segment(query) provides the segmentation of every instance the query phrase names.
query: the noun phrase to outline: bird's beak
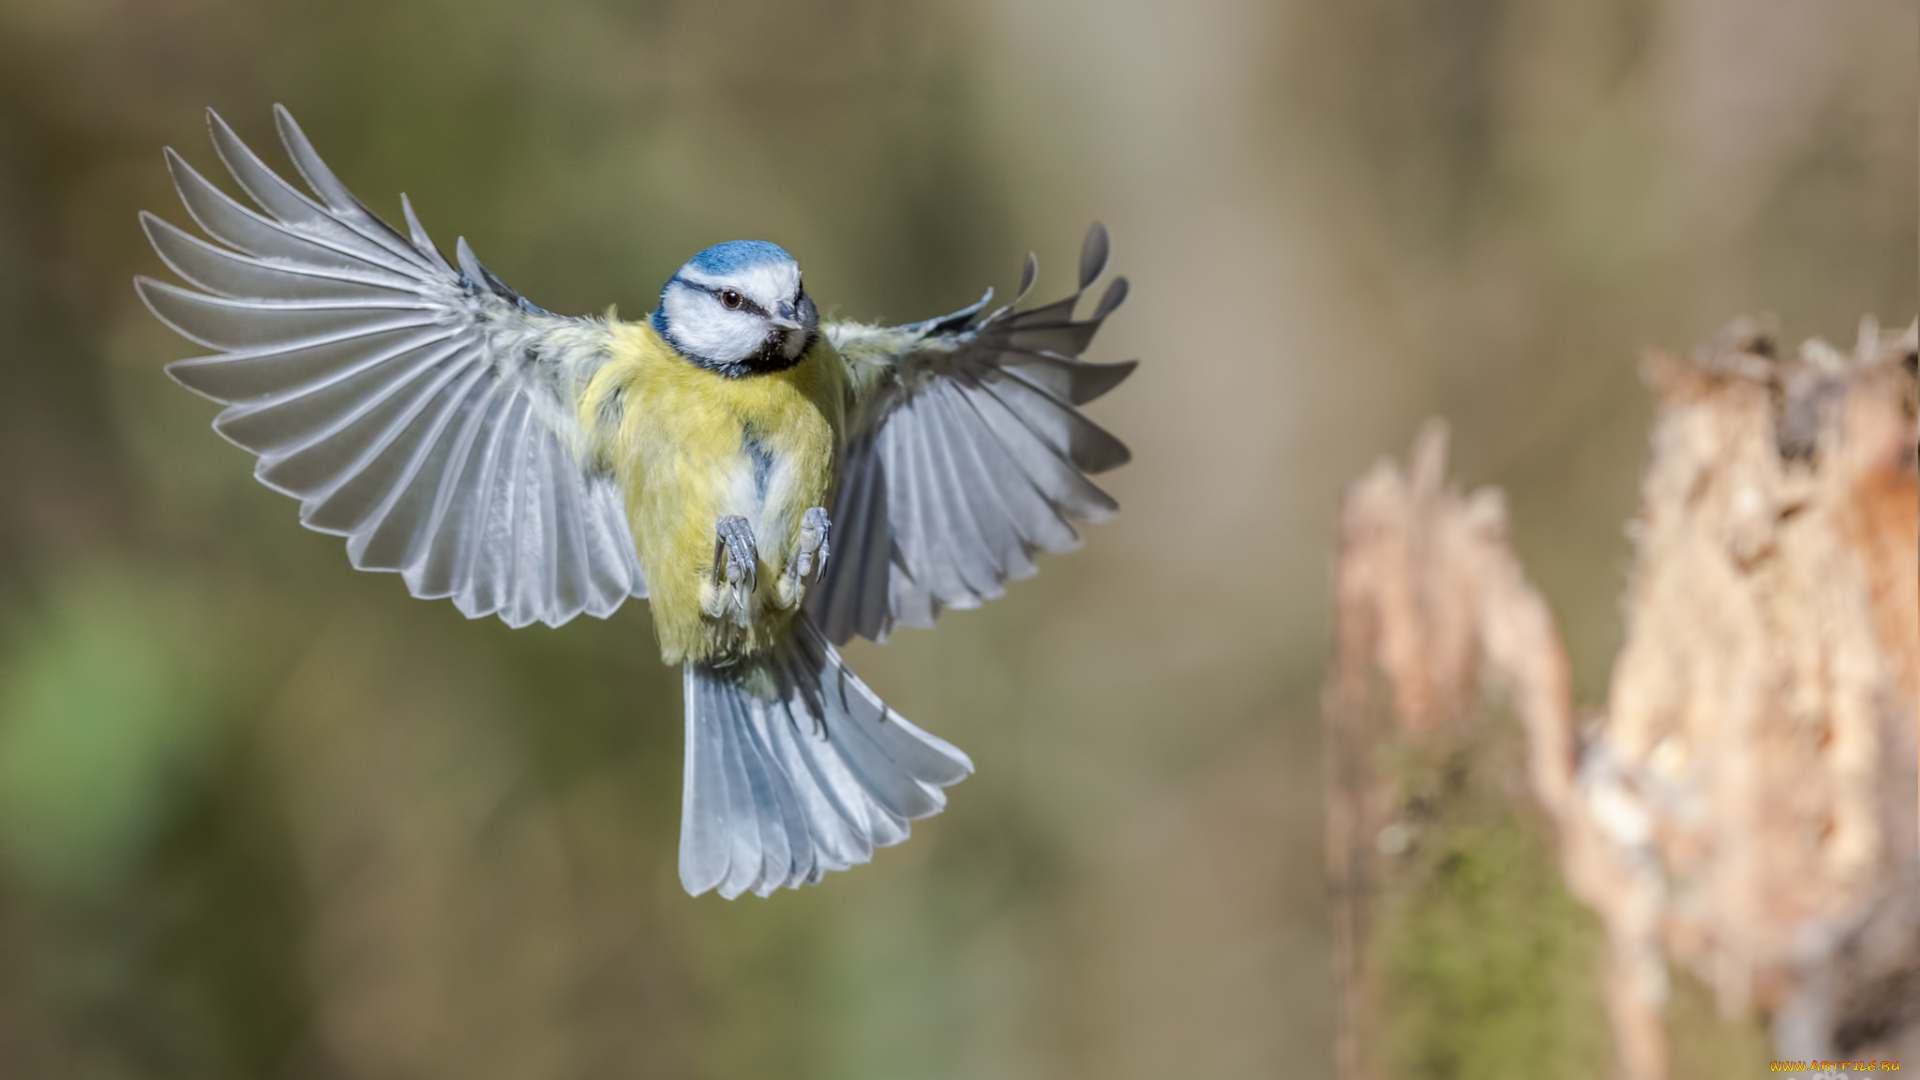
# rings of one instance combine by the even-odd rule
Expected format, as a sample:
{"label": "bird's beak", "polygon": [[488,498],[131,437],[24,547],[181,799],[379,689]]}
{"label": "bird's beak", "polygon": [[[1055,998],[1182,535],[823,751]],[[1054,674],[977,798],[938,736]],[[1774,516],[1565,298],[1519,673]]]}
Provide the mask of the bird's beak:
{"label": "bird's beak", "polygon": [[803,324],[799,320],[797,314],[792,304],[782,303],[772,315],[769,320],[773,326],[785,330],[796,330],[801,329]]}

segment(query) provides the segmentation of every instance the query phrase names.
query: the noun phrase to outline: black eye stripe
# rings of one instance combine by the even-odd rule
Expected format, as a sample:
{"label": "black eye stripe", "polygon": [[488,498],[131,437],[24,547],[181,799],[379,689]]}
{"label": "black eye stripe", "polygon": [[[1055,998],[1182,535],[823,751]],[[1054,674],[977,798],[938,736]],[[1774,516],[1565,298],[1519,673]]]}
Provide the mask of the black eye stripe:
{"label": "black eye stripe", "polygon": [[720,287],[709,287],[705,289],[725,306],[724,293],[732,292],[739,297],[740,304],[738,308],[730,308],[729,310],[747,311],[762,317],[769,317],[769,313],[750,298],[736,290]]}

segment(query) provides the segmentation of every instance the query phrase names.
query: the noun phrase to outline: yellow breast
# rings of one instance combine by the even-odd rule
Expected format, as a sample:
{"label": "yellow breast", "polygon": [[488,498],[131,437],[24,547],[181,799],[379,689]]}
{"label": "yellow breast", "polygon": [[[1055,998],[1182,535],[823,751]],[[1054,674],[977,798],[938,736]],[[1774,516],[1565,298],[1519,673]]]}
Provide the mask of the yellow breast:
{"label": "yellow breast", "polygon": [[[580,417],[592,451],[621,481],[665,661],[726,659],[761,652],[783,636],[794,613],[769,602],[799,538],[800,519],[808,507],[828,505],[842,447],[847,388],[844,367],[822,336],[794,367],[771,374],[728,378],[700,368],[679,355],[645,323],[616,324],[609,359],[592,380],[580,402]],[[711,589],[718,518],[730,513],[746,517],[757,540],[759,562],[752,618],[745,627],[705,616],[702,591]]]}

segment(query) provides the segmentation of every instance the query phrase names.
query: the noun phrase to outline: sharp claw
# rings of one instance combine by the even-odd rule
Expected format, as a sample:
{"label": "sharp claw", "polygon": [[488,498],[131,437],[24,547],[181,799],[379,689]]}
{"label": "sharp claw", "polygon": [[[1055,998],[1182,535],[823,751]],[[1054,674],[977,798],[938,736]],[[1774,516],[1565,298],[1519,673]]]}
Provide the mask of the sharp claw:
{"label": "sharp claw", "polygon": [[728,587],[734,604],[742,611],[746,610],[757,582],[757,552],[751,529],[744,517],[729,515],[717,521],[714,574],[713,581],[716,586],[724,583]]}
{"label": "sharp claw", "polygon": [[828,538],[830,530],[830,522],[823,508],[814,507],[807,510],[802,520],[798,547],[788,569],[795,582],[803,582],[823,571],[829,551]]}
{"label": "sharp claw", "polygon": [[822,568],[830,554],[830,545],[831,523],[825,510],[820,507],[813,507],[808,510],[804,518],[803,533],[817,538],[816,550],[812,553],[817,564]]}

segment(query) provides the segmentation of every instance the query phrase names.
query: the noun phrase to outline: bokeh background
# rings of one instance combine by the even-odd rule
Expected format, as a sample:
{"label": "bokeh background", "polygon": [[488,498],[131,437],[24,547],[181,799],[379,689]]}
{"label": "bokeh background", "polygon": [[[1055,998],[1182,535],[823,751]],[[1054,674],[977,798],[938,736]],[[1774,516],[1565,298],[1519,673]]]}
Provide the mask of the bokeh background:
{"label": "bokeh background", "polygon": [[[1453,419],[1459,472],[1506,488],[1519,552],[1560,616],[1587,700],[1604,692],[1648,408],[1634,368],[1643,345],[1689,346],[1741,311],[1777,311],[1788,334],[1849,342],[1862,313],[1903,324],[1915,311],[1916,8],[1904,0],[1497,0],[896,2],[0,0],[0,1033],[0,1076],[68,1078],[1235,1077],[1326,1075],[1331,1021],[1318,769],[1333,513],[1342,486],[1434,412]],[[674,870],[681,750],[677,676],[658,664],[645,609],[514,633],[349,569],[337,539],[300,530],[292,503],[251,481],[248,457],[207,430],[214,408],[167,382],[160,365],[193,352],[137,304],[129,277],[163,271],[134,222],[143,207],[181,221],[158,151],[169,143],[209,168],[201,110],[211,104],[266,151],[272,102],[287,103],[345,181],[386,214],[406,189],[443,245],[464,233],[499,276],[552,310],[641,312],[684,257],[716,240],[761,236],[795,251],[824,307],[894,322],[951,311],[1040,251],[1043,294],[1065,289],[1086,222],[1104,219],[1135,291],[1092,355],[1145,362],[1094,414],[1132,443],[1137,461],[1108,479],[1126,512],[997,603],[849,656],[902,713],[969,750],[979,768],[941,815],[868,867],[768,901],[684,897]],[[1574,1035],[1534,1044],[1536,1076],[1605,1042]],[[1573,1028],[1598,1030],[1597,1003],[1573,1001]]]}

